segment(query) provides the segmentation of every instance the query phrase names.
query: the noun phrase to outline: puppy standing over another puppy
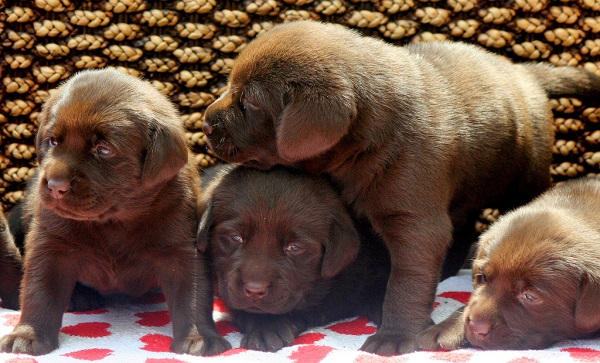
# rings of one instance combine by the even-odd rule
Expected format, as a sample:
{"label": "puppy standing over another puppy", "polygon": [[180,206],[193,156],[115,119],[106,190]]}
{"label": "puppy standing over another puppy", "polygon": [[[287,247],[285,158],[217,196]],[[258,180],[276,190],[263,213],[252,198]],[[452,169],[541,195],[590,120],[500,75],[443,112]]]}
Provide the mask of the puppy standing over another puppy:
{"label": "puppy standing over another puppy", "polygon": [[252,41],[239,55],[230,75],[227,91],[206,110],[203,128],[214,151],[225,160],[264,169],[280,164],[296,167],[317,174],[328,174],[341,187],[344,200],[361,217],[366,217],[384,241],[391,254],[392,268],[384,303],[382,326],[363,345],[362,350],[388,355],[415,351],[417,334],[428,326],[441,267],[447,252],[457,261],[456,266],[444,270],[443,276],[450,275],[460,267],[475,236],[474,222],[483,207],[492,206],[508,209],[526,202],[546,189],[550,183],[549,169],[553,136],[548,95],[583,95],[600,98],[600,78],[580,69],[539,64],[513,64],[506,59],[471,45],[446,42],[415,44],[399,47],[357,33],[337,25],[308,21],[300,21],[277,26]]}
{"label": "puppy standing over another puppy", "polygon": [[465,308],[458,311],[446,320],[424,331],[418,338],[421,349],[455,349],[468,345],[484,349],[542,349],[562,340],[586,338],[600,331],[600,179],[585,178],[561,183],[530,203],[503,216],[481,236],[473,266],[474,291]]}
{"label": "puppy standing over another puppy", "polygon": [[[234,322],[244,334],[240,347],[265,351],[275,351],[287,346],[308,327],[318,326],[340,319],[361,315],[379,323],[386,283],[389,273],[389,255],[384,245],[376,240],[361,242],[354,224],[340,197],[324,178],[313,178],[296,171],[278,167],[266,172],[231,164],[217,173],[203,194],[206,207],[199,230],[198,243],[202,249],[205,245],[210,252],[218,292],[231,310]],[[365,240],[374,235],[361,225],[361,235]]]}
{"label": "puppy standing over another puppy", "polygon": [[137,296],[159,285],[165,294],[173,328],[173,340],[171,347],[175,352],[207,355],[220,353],[231,346],[220,336],[212,319],[212,289],[204,256],[199,255],[195,241],[199,215],[199,174],[194,164],[190,161],[183,128],[174,105],[149,83],[115,70],[91,70],[79,73],[57,89],[43,105],[36,143],[39,165],[35,176],[30,182],[23,207],[25,215],[31,217],[25,248],[25,270],[21,290],[21,317],[13,332],[0,339],[0,351],[38,355],[48,353],[57,347],[63,312],[67,307],[76,282],[86,283],[102,293],[121,292]]}

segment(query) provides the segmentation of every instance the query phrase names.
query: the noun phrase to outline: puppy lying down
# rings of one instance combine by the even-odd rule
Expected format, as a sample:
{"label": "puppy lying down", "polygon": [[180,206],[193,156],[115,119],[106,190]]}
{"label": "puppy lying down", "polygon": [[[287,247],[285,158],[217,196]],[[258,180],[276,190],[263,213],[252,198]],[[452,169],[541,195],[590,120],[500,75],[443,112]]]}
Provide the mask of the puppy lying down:
{"label": "puppy lying down", "polygon": [[503,216],[481,236],[473,267],[474,292],[464,310],[460,310],[441,323],[429,328],[420,334],[418,341],[422,349],[455,349],[468,345],[483,349],[542,349],[562,340],[587,338],[600,330],[600,179],[585,178],[559,184],[530,203]]}
{"label": "puppy lying down", "polygon": [[216,174],[203,194],[206,206],[199,230],[199,247],[207,246],[211,254],[218,292],[232,312],[233,321],[245,334],[241,342],[243,348],[267,351],[275,351],[291,344],[294,338],[308,328],[344,318],[360,315],[366,316],[379,324],[389,268],[389,257],[384,245],[375,241],[361,242],[356,228],[341,199],[325,179],[309,177],[298,172],[277,167],[268,171],[261,171],[242,166],[229,166]]}

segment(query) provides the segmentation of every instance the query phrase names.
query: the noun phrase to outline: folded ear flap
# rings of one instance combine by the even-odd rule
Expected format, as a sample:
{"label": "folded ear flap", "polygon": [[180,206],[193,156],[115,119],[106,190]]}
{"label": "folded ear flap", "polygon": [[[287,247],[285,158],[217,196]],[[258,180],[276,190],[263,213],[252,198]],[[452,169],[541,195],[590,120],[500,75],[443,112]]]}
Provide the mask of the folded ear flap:
{"label": "folded ear flap", "polygon": [[205,252],[206,249],[209,243],[210,236],[210,232],[213,224],[212,207],[209,201],[206,205],[202,214],[197,233],[197,247],[200,252]]}
{"label": "folded ear flap", "polygon": [[348,87],[317,91],[307,90],[292,91],[276,128],[277,149],[280,157],[288,161],[295,162],[317,156],[326,151],[339,142],[342,137],[347,134],[351,123],[356,114],[356,107],[352,90]]}
{"label": "folded ear flap", "polygon": [[577,329],[583,332],[590,333],[600,330],[600,305],[599,301],[600,297],[600,281],[595,281],[586,276],[582,282],[576,304],[575,311],[575,321]]}
{"label": "folded ear flap", "polygon": [[329,238],[325,243],[325,250],[321,270],[322,277],[326,279],[334,277],[356,259],[360,248],[360,240],[359,235],[352,221],[349,216],[345,214],[337,215],[331,227]]}
{"label": "folded ear flap", "polygon": [[153,186],[170,179],[175,176],[180,169],[188,162],[188,149],[184,137],[184,132],[176,127],[171,125],[162,124],[159,122],[152,122],[149,128],[149,142],[146,153],[142,171],[142,181],[145,186]]}

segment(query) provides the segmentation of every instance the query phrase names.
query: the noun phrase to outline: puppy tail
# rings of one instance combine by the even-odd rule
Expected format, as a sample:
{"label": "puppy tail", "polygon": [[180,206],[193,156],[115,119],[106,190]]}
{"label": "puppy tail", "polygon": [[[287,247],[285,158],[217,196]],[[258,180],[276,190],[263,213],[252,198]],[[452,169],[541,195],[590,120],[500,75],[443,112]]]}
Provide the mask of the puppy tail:
{"label": "puppy tail", "polygon": [[523,64],[527,71],[534,75],[537,79],[540,85],[546,92],[550,98],[559,97],[573,97],[585,100],[600,102],[600,77],[584,69],[569,66],[557,67],[547,63],[538,62],[536,63],[529,63]]}

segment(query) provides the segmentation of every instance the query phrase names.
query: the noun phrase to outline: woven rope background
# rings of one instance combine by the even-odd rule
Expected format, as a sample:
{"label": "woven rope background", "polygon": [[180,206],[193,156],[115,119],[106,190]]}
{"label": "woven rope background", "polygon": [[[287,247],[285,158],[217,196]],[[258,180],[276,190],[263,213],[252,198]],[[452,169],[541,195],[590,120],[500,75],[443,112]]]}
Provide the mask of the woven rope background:
{"label": "woven rope background", "polygon": [[[396,44],[444,39],[459,40],[477,44],[518,61],[543,60],[556,64],[583,67],[600,74],[600,0],[524,0],[502,1],[468,0],[361,0],[243,0],[239,1],[195,0],[166,1],[114,0],[101,1],[53,0],[16,1],[0,0],[0,152],[0,206],[6,210],[22,198],[24,186],[35,166],[34,136],[37,128],[37,114],[49,90],[78,70],[111,66],[150,80],[179,106],[188,136],[200,168],[213,164],[217,160],[207,151],[201,127],[202,112],[223,90],[236,55],[254,37],[277,23],[309,18],[344,24]],[[600,109],[590,107],[575,99],[553,100],[557,132],[552,172],[556,181],[600,172]],[[498,215],[489,210],[484,212],[482,222],[493,220]]]}

